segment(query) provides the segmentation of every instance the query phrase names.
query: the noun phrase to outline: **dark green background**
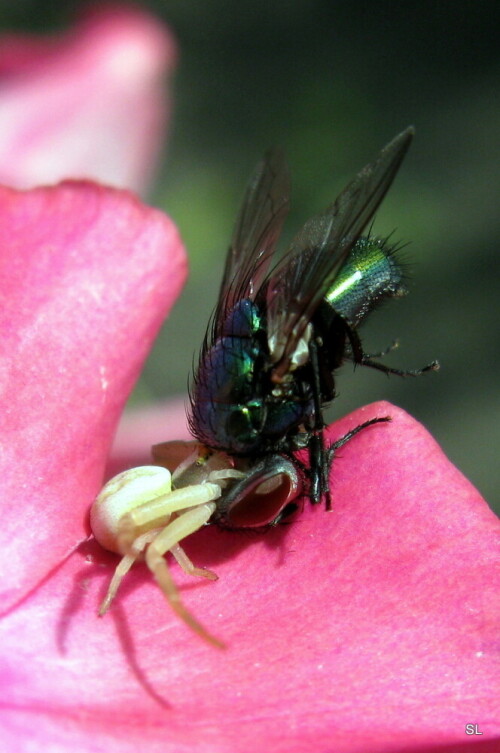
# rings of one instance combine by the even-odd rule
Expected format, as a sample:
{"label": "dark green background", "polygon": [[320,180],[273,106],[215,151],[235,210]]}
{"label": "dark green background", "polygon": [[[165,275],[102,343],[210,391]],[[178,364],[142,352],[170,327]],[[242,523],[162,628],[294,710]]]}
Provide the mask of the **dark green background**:
{"label": "dark green background", "polygon": [[[411,296],[377,311],[363,330],[368,350],[382,348],[398,335],[402,347],[388,359],[390,363],[414,368],[438,356],[443,370],[416,380],[398,380],[367,370],[342,369],[333,416],[339,416],[367,402],[385,398],[407,409],[428,427],[447,453],[494,505],[498,500],[499,432],[499,217],[498,138],[500,121],[498,36],[500,4],[493,2],[360,2],[353,0],[274,2],[259,0],[174,1],[142,3],[171,24],[182,52],[175,82],[175,113],[168,147],[153,201],[170,213],[180,228],[190,255],[191,277],[183,295],[159,339],[134,397],[135,402],[182,392],[215,299],[232,224],[250,171],[266,147],[277,142],[286,148],[294,180],[293,209],[284,233],[288,240],[301,223],[332,200],[347,181],[398,131],[414,123],[418,135],[392,190],[378,214],[375,229],[383,233],[396,229],[395,238],[412,242],[404,251],[412,266]],[[54,29],[70,22],[72,3],[19,3],[0,5],[0,21],[3,28]]]}

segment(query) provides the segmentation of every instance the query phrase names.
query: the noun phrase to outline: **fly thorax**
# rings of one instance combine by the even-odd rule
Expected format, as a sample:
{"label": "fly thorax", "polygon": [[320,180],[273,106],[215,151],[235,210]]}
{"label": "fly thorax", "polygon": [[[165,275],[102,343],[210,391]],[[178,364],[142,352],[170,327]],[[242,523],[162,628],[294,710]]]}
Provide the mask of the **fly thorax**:
{"label": "fly thorax", "polygon": [[261,342],[266,346],[265,337],[262,332],[260,315],[257,306],[247,298],[238,302],[227,315],[220,329],[220,335],[211,347],[202,353],[192,392],[192,425],[195,436],[210,447],[219,447],[235,453],[249,452],[258,441],[258,434],[265,420],[265,407],[255,386],[263,370],[266,355]]}
{"label": "fly thorax", "polygon": [[240,337],[253,337],[262,327],[262,319],[257,306],[254,302],[247,298],[239,301],[225,317],[222,328],[221,336]]}
{"label": "fly thorax", "polygon": [[232,451],[236,453],[246,453],[251,452],[257,447],[260,442],[260,436],[265,419],[266,413],[266,409],[262,400],[258,399],[254,399],[240,405],[236,404],[228,405],[223,408],[224,418],[224,432],[226,436],[226,442]]}

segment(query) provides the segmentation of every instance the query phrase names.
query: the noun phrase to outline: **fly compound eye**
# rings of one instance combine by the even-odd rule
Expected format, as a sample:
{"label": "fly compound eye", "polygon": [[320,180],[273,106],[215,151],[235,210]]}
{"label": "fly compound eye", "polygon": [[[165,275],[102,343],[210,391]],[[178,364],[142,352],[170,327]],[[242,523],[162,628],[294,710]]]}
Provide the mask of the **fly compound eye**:
{"label": "fly compound eye", "polygon": [[224,494],[217,504],[214,520],[220,525],[227,528],[261,528],[275,523],[280,519],[284,511],[300,495],[302,488],[302,475],[293,461],[281,455],[272,455],[266,457],[254,466]]}
{"label": "fly compound eye", "polygon": [[290,497],[293,493],[293,481],[286,473],[278,473],[263,482],[250,485],[248,492],[243,495],[241,499],[234,503],[228,514],[231,525],[237,528],[246,528],[271,524],[275,521],[279,514],[287,504]]}

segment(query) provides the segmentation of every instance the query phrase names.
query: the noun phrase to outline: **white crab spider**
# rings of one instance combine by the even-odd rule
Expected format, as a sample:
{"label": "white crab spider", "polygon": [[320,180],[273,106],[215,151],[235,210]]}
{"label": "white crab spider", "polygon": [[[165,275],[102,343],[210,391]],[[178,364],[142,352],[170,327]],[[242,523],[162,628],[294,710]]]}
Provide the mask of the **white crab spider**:
{"label": "white crab spider", "polygon": [[90,513],[91,528],[96,539],[104,548],[122,555],[99,611],[101,617],[108,610],[124,577],[137,559],[143,557],[169,604],[183,621],[209,643],[221,648],[225,645],[206,630],[184,606],[171,575],[164,555],[170,551],[185,572],[192,575],[217,580],[217,575],[208,569],[196,567],[178,543],[207,523],[216,509],[216,502],[228,480],[242,478],[243,473],[234,469],[226,455],[213,452],[195,443],[175,442],[157,446],[155,458],[170,465],[179,461],[178,453],[194,450],[178,464],[172,474],[165,466],[144,466],[131,469],[114,477],[105,485],[93,504]]}

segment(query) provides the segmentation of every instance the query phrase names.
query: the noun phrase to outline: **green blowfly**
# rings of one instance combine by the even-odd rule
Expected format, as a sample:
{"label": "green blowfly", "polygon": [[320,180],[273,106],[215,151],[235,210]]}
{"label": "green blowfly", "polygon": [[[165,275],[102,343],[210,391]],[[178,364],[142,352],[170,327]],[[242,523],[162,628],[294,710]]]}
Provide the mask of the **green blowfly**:
{"label": "green blowfly", "polygon": [[[389,419],[377,418],[359,426],[329,448],[325,443],[323,410],[335,396],[335,372],[345,360],[390,374],[415,376],[438,367],[436,361],[418,370],[396,370],[383,364],[364,351],[357,328],[381,300],[407,293],[395,246],[385,239],[362,235],[391,184],[414,136],[410,127],[397,136],[354,179],[325,211],[307,221],[286,252],[277,262],[273,254],[289,205],[290,183],[288,170],[281,150],[269,149],[252,176],[238,217],[226,263],[218,303],[202,349],[191,391],[190,427],[194,437],[208,448],[227,453],[245,474],[239,482],[232,485],[218,504],[212,521],[229,528],[274,524],[293,508],[293,498],[304,490],[314,504],[324,498],[328,510],[331,505],[328,477],[334,451],[366,426]],[[293,452],[306,447],[310,458],[306,468],[299,467]],[[275,479],[271,495],[252,493],[266,481]],[[279,478],[283,482],[281,494],[277,492]]]}

